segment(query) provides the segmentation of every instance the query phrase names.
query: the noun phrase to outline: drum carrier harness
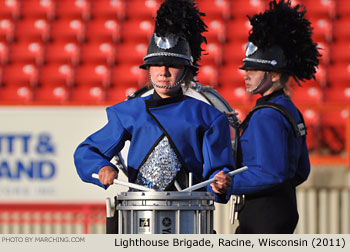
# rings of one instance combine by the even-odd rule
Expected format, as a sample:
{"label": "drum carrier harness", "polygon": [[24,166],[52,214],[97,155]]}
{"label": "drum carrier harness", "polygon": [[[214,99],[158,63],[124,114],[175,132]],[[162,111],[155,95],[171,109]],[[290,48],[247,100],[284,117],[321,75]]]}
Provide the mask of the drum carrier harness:
{"label": "drum carrier harness", "polygon": [[[306,128],[304,119],[301,112],[297,109],[301,119],[301,123],[297,124],[294,118],[287,108],[277,103],[265,101],[260,101],[249,113],[243,121],[237,128],[235,134],[235,153],[234,157],[236,165],[237,163],[237,155],[238,141],[245,130],[248,126],[250,120],[254,113],[259,110],[265,108],[270,108],[274,109],[282,114],[290,124],[292,128],[295,138],[306,136],[307,132],[307,128]],[[244,200],[245,196],[243,195],[232,195],[232,199],[231,212],[233,216],[230,217],[232,225],[238,217],[238,213],[242,208],[244,204]]]}
{"label": "drum carrier harness", "polygon": [[302,122],[298,124],[296,122],[294,118],[288,110],[287,108],[280,104],[266,101],[264,101],[255,106],[249,113],[247,116],[237,129],[236,134],[237,135],[238,133],[238,137],[241,135],[240,132],[243,133],[247,127],[252,116],[256,111],[265,108],[271,108],[276,110],[282,114],[287,120],[290,124],[293,130],[295,137],[300,137],[306,135],[306,128],[304,120],[302,115],[300,111],[298,109],[298,112],[302,120]]}

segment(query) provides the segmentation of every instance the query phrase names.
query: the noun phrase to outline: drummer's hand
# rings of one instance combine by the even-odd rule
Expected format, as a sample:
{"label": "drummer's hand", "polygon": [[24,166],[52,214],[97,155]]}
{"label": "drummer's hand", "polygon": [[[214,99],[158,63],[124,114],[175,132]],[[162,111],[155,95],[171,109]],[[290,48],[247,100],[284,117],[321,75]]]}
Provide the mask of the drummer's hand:
{"label": "drummer's hand", "polygon": [[230,176],[226,176],[224,171],[221,171],[214,176],[215,182],[211,184],[212,189],[214,193],[222,194],[226,192],[227,188],[231,186],[232,180]]}
{"label": "drummer's hand", "polygon": [[100,170],[98,174],[99,176],[99,181],[104,185],[112,185],[114,180],[118,178],[118,172],[111,166],[103,166]]}

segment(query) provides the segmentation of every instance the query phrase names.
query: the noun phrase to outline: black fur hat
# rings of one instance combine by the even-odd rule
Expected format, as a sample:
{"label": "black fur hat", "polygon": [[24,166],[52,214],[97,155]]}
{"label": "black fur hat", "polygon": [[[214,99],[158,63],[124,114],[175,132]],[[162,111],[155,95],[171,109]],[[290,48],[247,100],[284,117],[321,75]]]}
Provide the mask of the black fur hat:
{"label": "black fur hat", "polygon": [[146,69],[151,65],[165,65],[163,64],[174,65],[187,66],[191,68],[195,75],[198,70],[198,61],[200,60],[202,51],[201,45],[204,41],[206,44],[206,38],[202,34],[207,28],[201,17],[206,15],[199,11],[194,0],[165,0],[157,11],[155,30],[148,47],[147,54],[144,58],[144,64],[139,67]]}
{"label": "black fur hat", "polygon": [[312,30],[311,23],[305,17],[306,10],[299,5],[292,7],[290,0],[282,0],[278,1],[274,0],[269,3],[269,9],[262,13],[257,14],[252,17],[248,17],[252,26],[249,35],[249,40],[246,52],[246,56],[243,60],[244,64],[241,68],[246,70],[251,69],[269,71],[285,72],[292,76],[299,84],[298,80],[304,81],[312,78],[315,79],[315,75],[319,61],[320,54],[316,44],[312,39]]}

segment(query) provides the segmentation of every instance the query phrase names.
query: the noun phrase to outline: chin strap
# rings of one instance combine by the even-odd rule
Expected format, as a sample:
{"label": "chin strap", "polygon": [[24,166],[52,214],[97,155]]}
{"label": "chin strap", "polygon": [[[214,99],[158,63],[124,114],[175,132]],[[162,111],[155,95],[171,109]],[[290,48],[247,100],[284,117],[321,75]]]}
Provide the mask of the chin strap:
{"label": "chin strap", "polygon": [[177,87],[177,86],[181,85],[185,78],[187,74],[188,68],[185,68],[184,72],[182,76],[174,85],[164,86],[156,84],[152,79],[151,74],[149,74],[149,78],[152,85],[158,88],[172,89]]}
{"label": "chin strap", "polygon": [[[267,75],[268,71],[267,73],[265,70],[264,75],[259,83],[253,90],[249,90],[247,89],[246,91],[251,94],[256,94],[261,92],[261,90],[259,90],[265,82],[267,79]],[[271,83],[271,87],[273,84],[274,83]]]}

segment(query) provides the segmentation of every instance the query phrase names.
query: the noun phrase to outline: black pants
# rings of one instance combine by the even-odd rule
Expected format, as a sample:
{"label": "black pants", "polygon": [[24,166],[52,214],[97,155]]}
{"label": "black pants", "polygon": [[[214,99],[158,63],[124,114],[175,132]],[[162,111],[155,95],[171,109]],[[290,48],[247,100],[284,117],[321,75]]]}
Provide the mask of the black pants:
{"label": "black pants", "polygon": [[106,217],[106,234],[117,234],[118,232],[118,212],[116,211],[114,215],[115,216],[110,217]]}
{"label": "black pants", "polygon": [[[118,212],[115,208],[113,216],[110,217],[106,217],[106,234],[117,234],[118,232]],[[118,200],[116,195],[114,198],[115,204],[116,205],[118,204]]]}
{"label": "black pants", "polygon": [[236,234],[286,234],[293,233],[297,224],[299,216],[297,211],[297,207],[295,187],[289,183],[285,183],[272,189],[252,195],[246,195],[244,206],[238,215],[239,226],[236,230]]}

